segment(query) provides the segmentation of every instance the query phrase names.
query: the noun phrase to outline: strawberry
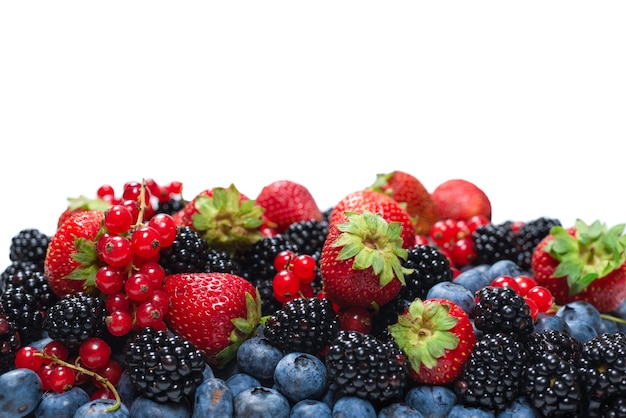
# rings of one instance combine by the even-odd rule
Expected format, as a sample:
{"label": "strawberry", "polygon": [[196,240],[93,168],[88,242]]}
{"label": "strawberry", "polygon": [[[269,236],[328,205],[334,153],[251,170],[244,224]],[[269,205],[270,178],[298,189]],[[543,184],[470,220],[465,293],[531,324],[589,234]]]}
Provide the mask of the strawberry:
{"label": "strawberry", "polygon": [[388,195],[369,189],[364,189],[349,194],[334,206],[329,216],[329,227],[334,224],[343,223],[347,220],[346,212],[354,212],[361,213],[365,210],[379,214],[388,222],[399,222],[402,227],[401,232],[402,246],[408,249],[415,245],[415,236],[413,223],[411,217],[399,203]]}
{"label": "strawberry", "polygon": [[95,290],[95,274],[99,266],[94,242],[100,230],[104,217],[104,212],[96,210],[82,210],[68,218],[57,230],[51,238],[48,248],[44,264],[45,273],[52,291],[59,297],[68,294],[83,291],[88,293]]}
{"label": "strawberry", "polygon": [[323,215],[311,193],[306,187],[298,183],[288,180],[279,180],[266,185],[261,191],[256,199],[256,204],[264,208],[267,219],[274,224],[278,233],[284,233],[290,225],[297,222],[313,220],[321,220]]}
{"label": "strawberry", "polygon": [[531,261],[531,270],[537,283],[549,289],[558,305],[580,300],[593,304],[601,312],[610,312],[617,308],[626,298],[626,237],[623,233],[625,225],[621,224],[608,229],[605,224],[597,221],[589,225],[578,219],[574,226],[566,229],[561,226],[554,226],[549,233],[534,249]]}
{"label": "strawberry", "polygon": [[235,357],[238,347],[253,334],[261,319],[261,298],[256,288],[248,281],[237,275],[213,272],[214,273],[186,273],[167,275],[165,281],[164,288],[170,299],[170,305],[166,320],[171,329],[191,342],[198,348],[204,351],[208,363],[221,368]]}
{"label": "strawberry", "polygon": [[95,210],[104,211],[110,207],[111,203],[105,201],[105,200],[98,198],[91,199],[81,195],[77,198],[68,198],[69,205],[62,213],[59,217],[57,221],[57,228],[59,228],[62,224],[66,220],[74,214],[90,210]]}
{"label": "strawberry", "polygon": [[428,234],[432,225],[441,218],[438,207],[428,191],[416,177],[408,173],[396,170],[388,173],[378,174],[376,180],[369,188],[386,194],[401,203],[414,222],[416,234]]}
{"label": "strawberry", "polygon": [[404,275],[413,271],[402,267],[401,260],[407,258],[407,250],[402,247],[402,224],[398,222],[388,222],[380,215],[366,210],[361,213],[346,213],[346,222],[329,226],[329,232],[322,248],[320,260],[320,269],[322,277],[323,290],[327,297],[341,308],[354,307],[376,308],[385,304],[395,297],[405,283]]}
{"label": "strawberry", "polygon": [[420,383],[432,385],[444,385],[452,382],[462,373],[462,367],[469,357],[476,341],[475,331],[468,315],[463,309],[453,302],[445,299],[433,298],[422,300],[417,297],[398,318],[397,323],[390,325],[389,330],[400,349],[406,353],[411,366],[410,377]]}
{"label": "strawberry", "polygon": [[175,222],[180,226],[192,226],[212,248],[223,250],[233,253],[238,250],[247,248],[262,238],[261,228],[264,224],[263,209],[245,195],[239,192],[233,184],[226,189],[220,187],[204,190],[185,205],[174,217]]}

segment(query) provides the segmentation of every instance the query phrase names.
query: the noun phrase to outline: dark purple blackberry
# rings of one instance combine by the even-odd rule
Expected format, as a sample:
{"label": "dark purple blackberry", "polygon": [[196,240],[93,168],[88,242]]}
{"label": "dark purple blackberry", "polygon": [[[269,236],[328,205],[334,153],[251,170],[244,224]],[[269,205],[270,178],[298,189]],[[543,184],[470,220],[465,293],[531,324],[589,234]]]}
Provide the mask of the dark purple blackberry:
{"label": "dark purple blackberry", "polygon": [[529,356],[526,345],[519,338],[516,334],[498,332],[483,334],[482,338],[475,343],[474,348],[468,359],[464,364],[461,374],[454,383],[454,389],[461,403],[468,406],[481,407],[496,413],[505,409],[517,398],[522,394],[522,381],[524,369]]}
{"label": "dark purple blackberry", "polygon": [[183,209],[187,202],[180,197],[173,197],[168,200],[164,202],[159,202],[156,208],[155,213],[163,213],[173,215]]}
{"label": "dark purple blackberry", "polygon": [[411,304],[412,300],[406,299],[398,295],[389,302],[381,306],[372,318],[372,328],[370,333],[380,339],[387,340],[390,335],[388,332],[388,326],[397,323],[399,315],[403,313]]}
{"label": "dark purple blackberry", "polygon": [[44,330],[48,332],[49,337],[63,343],[70,351],[76,351],[82,342],[92,337],[104,337],[106,328],[106,322],[107,313],[104,301],[95,295],[89,295],[82,292],[72,294],[68,294],[64,296],[57,302],[49,308],[44,320]]}
{"label": "dark purple blackberry", "polygon": [[258,289],[261,296],[262,304],[262,315],[264,316],[272,314],[283,306],[275,299],[273,295],[272,281],[277,272],[274,266],[274,258],[282,251],[288,250],[297,253],[298,249],[297,245],[282,234],[273,236],[266,237],[258,241],[249,249],[240,251],[235,254],[234,259],[241,268],[241,276],[253,284]]}
{"label": "dark purple blackberry", "polygon": [[557,354],[550,352],[540,355],[534,355],[532,360],[525,369],[524,374],[523,391],[530,403],[540,411],[544,417],[584,417],[583,401],[585,390],[580,384],[578,370],[574,364],[562,358]]}
{"label": "dark purple blackberry", "polygon": [[265,323],[264,334],[271,344],[286,352],[304,352],[317,355],[335,338],[340,328],[340,321],[328,298],[296,298],[285,303],[283,307],[267,318]]}
{"label": "dark purple blackberry", "polygon": [[29,293],[22,287],[12,286],[7,288],[0,299],[0,305],[3,311],[14,323],[20,335],[20,340],[23,345],[29,344],[42,338],[43,334],[44,312],[40,309],[40,305],[35,295]]}
{"label": "dark purple blackberry", "polygon": [[338,396],[354,396],[368,400],[378,407],[384,404],[401,399],[407,385],[410,366],[403,353],[394,341],[383,342],[370,334],[364,334],[354,331],[340,330],[336,338],[331,342],[325,356],[325,362],[328,372],[330,387]]}
{"label": "dark purple blackberry", "polygon": [[161,249],[159,263],[164,269],[167,274],[204,272],[207,264],[209,247],[207,242],[190,226],[184,226],[178,228],[176,237],[173,243],[169,246]]}
{"label": "dark purple blackberry", "polygon": [[452,280],[453,274],[448,258],[444,255],[435,247],[421,244],[409,249],[407,253],[407,259],[402,261],[402,265],[407,268],[413,269],[412,273],[404,276],[406,284],[400,291],[400,296],[405,299],[412,301],[416,298],[425,299],[427,294],[431,287],[438,283]]}
{"label": "dark purple blackberry", "polygon": [[517,262],[518,256],[518,252],[517,237],[512,228],[513,223],[510,221],[499,224],[491,223],[479,226],[472,234],[472,240],[476,257],[472,264],[476,265],[485,264],[491,265],[497,261],[505,259]]}
{"label": "dark purple blackberry", "polygon": [[206,366],[204,354],[190,342],[177,335],[171,335],[166,331],[159,331],[147,327],[132,337],[124,349],[124,364],[129,373],[131,381],[139,393],[157,402],[163,403],[170,402],[193,401],[196,389],[203,382],[203,373]]}
{"label": "dark purple blackberry", "polygon": [[43,268],[39,266],[35,263],[31,261],[12,261],[2,272],[0,275],[0,292],[4,291],[7,285],[13,278],[13,276],[19,273],[23,273],[25,276],[29,276],[32,272],[37,271],[43,272]]}
{"label": "dark purple blackberry", "polygon": [[621,418],[626,417],[626,396],[618,396],[612,398],[606,402],[603,406],[602,411],[602,418]]}
{"label": "dark purple blackberry", "polygon": [[7,277],[6,288],[16,287],[23,288],[25,292],[34,296],[38,304],[40,310],[47,311],[49,307],[58,301],[58,298],[49,285],[48,279],[43,272],[36,270],[20,270]]}
{"label": "dark purple blackberry", "polygon": [[587,417],[604,417],[603,410],[606,405],[610,403],[613,398],[626,396],[626,334],[622,332],[606,333],[594,337],[583,343],[580,359],[575,363],[578,367],[583,387],[587,389],[587,398],[588,404]]}
{"label": "dark purple blackberry", "polygon": [[24,229],[17,233],[12,239],[10,247],[10,261],[30,261],[43,268],[47,250],[51,237],[47,235],[39,230],[34,228]]}
{"label": "dark purple blackberry", "polygon": [[530,271],[532,255],[535,248],[543,238],[549,235],[550,231],[553,226],[561,226],[560,220],[546,217],[541,217],[534,220],[524,223],[517,232],[518,253],[516,262],[523,271]]}
{"label": "dark purple blackberry", "polygon": [[238,275],[240,275],[240,266],[236,263],[228,252],[221,250],[213,249],[209,249],[207,256],[207,263],[205,269],[206,272],[220,272]]}
{"label": "dark purple blackberry", "polygon": [[4,373],[14,367],[14,362],[16,354],[21,345],[20,335],[14,322],[5,314],[0,314],[0,374]]}
{"label": "dark purple blackberry", "polygon": [[540,358],[548,354],[555,354],[561,359],[572,363],[576,362],[580,356],[582,349],[582,343],[569,335],[567,332],[551,329],[547,329],[541,332],[532,334],[528,343],[529,350],[532,356]]}
{"label": "dark purple blackberry", "polygon": [[489,286],[482,288],[476,292],[476,304],[471,312],[474,319],[474,324],[477,329],[485,333],[502,332],[512,332],[518,335],[526,341],[534,329],[534,322],[530,312],[530,308],[526,303],[523,297],[518,294],[510,287],[493,287]]}

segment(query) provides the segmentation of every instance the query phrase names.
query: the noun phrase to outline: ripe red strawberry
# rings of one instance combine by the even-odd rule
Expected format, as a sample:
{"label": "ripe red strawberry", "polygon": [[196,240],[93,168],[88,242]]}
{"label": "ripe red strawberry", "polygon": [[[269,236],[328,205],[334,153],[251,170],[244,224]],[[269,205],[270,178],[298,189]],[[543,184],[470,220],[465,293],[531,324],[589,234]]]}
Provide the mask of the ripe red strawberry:
{"label": "ripe red strawberry", "polygon": [[101,227],[105,212],[94,210],[83,210],[66,219],[51,238],[45,259],[44,268],[51,290],[60,297],[66,294],[75,293],[79,291],[92,292],[95,288],[95,274],[99,266],[94,241]]}
{"label": "ripe red strawberry", "polygon": [[398,317],[398,322],[389,327],[390,332],[397,344],[406,354],[411,366],[410,376],[416,381],[424,384],[435,385],[444,385],[453,381],[460,375],[463,365],[469,357],[476,341],[475,331],[468,315],[464,310],[453,302],[445,299],[433,298],[422,300],[418,298],[413,301],[405,312]]}
{"label": "ripe red strawberry", "polygon": [[178,226],[192,226],[212,248],[223,250],[233,253],[240,249],[247,248],[264,237],[260,230],[264,223],[263,209],[245,195],[239,192],[234,185],[230,185],[227,189],[219,187],[202,191],[173,216]]}
{"label": "ripe red strawberry", "polygon": [[204,351],[208,363],[221,368],[234,358],[238,348],[245,340],[252,336],[261,318],[261,298],[256,288],[248,281],[236,275],[212,272],[214,273],[187,273],[168,275],[165,280],[164,288],[170,298],[170,306],[166,320],[171,329],[191,342],[198,348]]}
{"label": "ripe red strawberry", "polygon": [[381,215],[366,210],[361,213],[350,212],[346,216],[346,222],[330,225],[328,235],[321,250],[320,267],[324,292],[330,300],[341,308],[354,307],[362,307],[369,308],[383,305],[393,299],[405,283],[404,275],[413,271],[402,267],[401,260],[407,258],[407,250],[403,248],[401,239],[402,225],[398,222],[387,222]]}
{"label": "ripe red strawberry", "polygon": [[321,220],[323,215],[311,193],[306,187],[298,183],[288,180],[280,180],[271,183],[263,187],[256,200],[256,204],[264,208],[267,219],[274,224],[278,233],[285,232],[290,225],[297,222],[313,220]]}
{"label": "ripe red strawberry", "polygon": [[424,185],[414,176],[408,173],[396,170],[391,172],[377,175],[377,179],[369,188],[387,194],[395,200],[401,203],[414,222],[416,234],[428,234],[432,225],[440,219],[439,208]]}
{"label": "ripe red strawberry", "polygon": [[415,235],[413,223],[410,216],[402,206],[395,200],[389,196],[383,193],[368,189],[364,189],[351,193],[343,198],[338,204],[334,206],[329,217],[329,226],[345,222],[347,219],[346,212],[351,212],[362,213],[366,210],[371,212],[380,214],[386,222],[398,222],[402,225],[401,235],[403,247],[408,249],[415,245]]}
{"label": "ripe red strawberry", "polygon": [[81,196],[77,198],[68,198],[69,205],[65,210],[59,217],[57,221],[57,228],[59,228],[65,220],[77,213],[78,213],[90,210],[95,210],[104,211],[110,207],[111,203],[105,201],[99,198],[95,198],[91,199],[84,196]]}
{"label": "ripe red strawberry", "polygon": [[549,289],[558,305],[563,305],[573,301],[581,300],[591,303],[601,312],[610,312],[617,308],[626,298],[626,237],[623,233],[625,225],[621,224],[608,229],[605,224],[597,221],[589,225],[578,219],[573,227],[566,229],[561,226],[554,226],[549,233],[535,248],[531,261],[531,269],[537,283]]}

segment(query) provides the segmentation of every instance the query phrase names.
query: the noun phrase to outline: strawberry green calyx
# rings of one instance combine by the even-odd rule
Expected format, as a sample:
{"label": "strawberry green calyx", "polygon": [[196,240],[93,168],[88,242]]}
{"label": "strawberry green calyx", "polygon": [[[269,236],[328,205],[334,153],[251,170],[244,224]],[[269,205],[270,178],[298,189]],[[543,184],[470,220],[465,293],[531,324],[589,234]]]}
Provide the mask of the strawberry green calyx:
{"label": "strawberry green calyx", "polygon": [[218,368],[222,368],[235,357],[238,349],[242,343],[252,336],[258,326],[261,322],[262,313],[261,304],[261,297],[257,287],[255,297],[249,292],[245,293],[246,302],[247,318],[233,318],[231,321],[234,327],[229,336],[229,344],[216,355]]}
{"label": "strawberry green calyx", "polygon": [[383,217],[370,211],[364,210],[363,213],[346,212],[348,221],[337,225],[337,229],[341,232],[333,244],[333,246],[341,248],[337,258],[342,261],[354,258],[352,268],[356,270],[364,270],[371,267],[374,272],[380,279],[380,287],[384,286],[391,282],[395,276],[405,286],[404,274],[410,274],[413,270],[402,266],[400,259],[407,260],[407,250],[402,247],[402,226],[400,222],[393,222],[387,223]]}
{"label": "strawberry green calyx", "polygon": [[96,274],[100,266],[98,257],[95,249],[94,242],[82,237],[78,237],[74,239],[76,250],[71,256],[73,260],[80,264],[68,275],[66,277],[72,280],[83,281],[83,287],[86,293],[92,293],[95,289],[95,280]]}
{"label": "strawberry green calyx", "polygon": [[68,198],[68,209],[73,211],[81,209],[84,210],[94,210],[105,211],[113,205],[111,203],[99,198],[89,198],[82,195],[76,198]]}
{"label": "strawberry green calyx", "polygon": [[199,232],[210,247],[226,251],[232,254],[238,250],[248,248],[264,237],[260,230],[263,223],[262,215],[264,211],[254,200],[242,198],[235,186],[231,184],[228,189],[222,188],[215,188],[210,196],[199,196],[196,201],[195,206],[198,212],[192,216],[192,224],[195,230]]}
{"label": "strawberry green calyx", "polygon": [[407,355],[412,368],[419,373],[421,365],[430,368],[435,367],[440,357],[444,356],[447,350],[454,350],[460,343],[459,337],[450,331],[459,322],[459,318],[450,314],[450,305],[445,303],[437,304],[433,303],[425,305],[421,299],[417,298],[410,305],[407,311],[398,317],[398,323],[389,326],[389,331],[398,345]]}
{"label": "strawberry green calyx", "polygon": [[570,297],[585,290],[587,286],[595,280],[605,276],[621,266],[626,262],[626,237],[623,233],[626,225],[620,224],[608,229],[606,224],[596,221],[590,225],[578,219],[575,224],[575,235],[570,234],[567,229],[560,226],[553,227],[549,233],[554,237],[543,249],[559,262],[554,274],[555,277],[567,277]]}

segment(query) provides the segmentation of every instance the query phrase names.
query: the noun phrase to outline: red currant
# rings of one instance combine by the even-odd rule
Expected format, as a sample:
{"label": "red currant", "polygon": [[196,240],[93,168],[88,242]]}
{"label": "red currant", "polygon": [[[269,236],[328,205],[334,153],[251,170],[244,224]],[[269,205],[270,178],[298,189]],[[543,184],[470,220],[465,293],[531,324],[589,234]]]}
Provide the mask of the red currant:
{"label": "red currant", "polygon": [[14,361],[16,368],[26,368],[31,370],[36,371],[43,365],[43,358],[39,356],[40,352],[36,347],[32,346],[22,346],[16,353]]}
{"label": "red currant", "polygon": [[166,275],[165,269],[157,262],[153,261],[149,261],[144,263],[139,267],[138,272],[145,274],[149,277],[153,284],[155,289],[159,289],[162,285]]}
{"label": "red currant", "polygon": [[127,295],[123,292],[118,292],[108,296],[105,300],[105,306],[108,312],[121,311],[129,311],[130,305],[130,300]]}
{"label": "red currant", "polygon": [[[115,386],[118,384],[123,373],[123,368],[119,362],[111,358],[108,363],[104,366],[96,370],[95,369],[95,373],[101,377],[106,379]],[[94,377],[92,382],[99,387],[103,387],[101,381]]]}
{"label": "red currant", "polygon": [[142,226],[134,231],[131,238],[131,246],[134,253],[139,257],[149,259],[159,253],[161,244],[160,243],[160,233],[155,229],[150,226]]}
{"label": "red currant", "polygon": [[537,285],[537,283],[534,278],[531,277],[526,275],[522,275],[514,277],[514,280],[518,283],[519,287],[519,291],[518,293],[522,296],[526,296],[528,290]]}
{"label": "red currant", "polygon": [[502,275],[497,277],[492,280],[491,285],[495,287],[509,287],[515,291],[518,295],[520,289],[519,285],[512,276],[504,275]]}
{"label": "red currant", "polygon": [[461,267],[469,265],[476,259],[476,254],[474,250],[473,242],[470,237],[465,237],[459,239],[455,241],[451,249],[450,256],[452,257],[453,263],[456,267]]}
{"label": "red currant", "polygon": [[140,207],[137,201],[133,200],[123,200],[120,204],[124,206],[128,209],[132,216],[133,222],[133,224],[136,224],[138,220],[140,211]]}
{"label": "red currant", "polygon": [[143,273],[137,273],[134,273],[126,280],[124,288],[125,292],[132,301],[142,301],[146,300],[151,297],[152,293],[154,290],[154,286],[149,276]]}
{"label": "red currant", "polygon": [[123,267],[127,265],[132,261],[133,253],[130,240],[124,236],[108,235],[109,236],[104,236],[99,240],[105,240],[102,244],[102,251],[99,255],[102,260],[109,265],[115,267]]}
{"label": "red currant", "polygon": [[298,255],[292,262],[292,269],[294,273],[300,280],[301,284],[310,284],[315,279],[317,266],[316,261],[313,257],[309,255],[304,254],[302,255]]}
{"label": "red currant", "polygon": [[111,348],[106,341],[98,337],[92,337],[82,342],[79,348],[79,356],[83,365],[90,370],[95,370],[104,367],[109,362],[111,354]]}
{"label": "red currant", "polygon": [[451,219],[446,219],[444,220],[440,220],[435,222],[431,228],[429,232],[430,237],[434,243],[439,246],[443,246],[444,244],[449,243],[456,237],[458,231],[456,222]]}
{"label": "red currant", "polygon": [[539,312],[539,310],[537,304],[532,299],[528,298],[524,298],[526,304],[529,306],[530,310],[530,314],[533,320],[535,320],[536,319]]}
{"label": "red currant", "polygon": [[105,184],[100,186],[97,190],[96,194],[98,198],[109,201],[111,199],[115,198],[115,193],[114,189],[111,185],[107,184]]}
{"label": "red currant", "polygon": [[350,307],[339,311],[339,317],[342,330],[351,331],[357,331],[368,335],[371,332],[373,324],[372,319],[372,313],[365,308],[359,307]]}
{"label": "red currant", "polygon": [[544,313],[548,311],[552,307],[553,303],[553,296],[549,289],[543,286],[537,285],[528,290],[526,297],[533,300],[536,304],[538,308],[539,312]]}
{"label": "red currant", "polygon": [[[42,350],[44,354],[50,357],[59,359],[66,362],[69,357],[69,349],[61,342],[56,340],[52,340],[43,347]],[[44,364],[52,364],[54,360],[48,359],[44,359]]]}
{"label": "red currant", "polygon": [[151,302],[161,311],[164,316],[169,312],[170,303],[170,299],[168,293],[161,289],[157,289],[153,291],[152,295],[149,300]]}
{"label": "red currant", "polygon": [[111,335],[119,337],[126,335],[132,330],[133,320],[131,314],[127,311],[118,310],[112,312],[107,316],[106,321],[107,330],[109,331]]}
{"label": "red currant", "polygon": [[123,288],[126,277],[124,272],[121,268],[105,265],[98,269],[95,276],[95,285],[103,294],[108,295],[119,292]]}
{"label": "red currant", "polygon": [[483,215],[474,215],[467,220],[466,223],[469,229],[470,233],[471,234],[476,231],[476,230],[479,226],[483,226],[486,225],[490,223],[489,219]]}
{"label": "red currant", "polygon": [[174,242],[177,235],[177,226],[172,216],[164,213],[158,213],[150,218],[147,225],[151,227],[159,233],[160,237],[160,244],[162,248],[169,247]]}
{"label": "red currant", "polygon": [[133,216],[125,206],[118,204],[111,207],[105,212],[104,225],[110,234],[118,235],[123,234],[129,231],[133,222]]}
{"label": "red currant", "polygon": [[289,250],[285,250],[280,252],[276,255],[273,263],[276,271],[287,270],[289,269],[292,261],[296,256],[296,254]]}
{"label": "red currant", "polygon": [[110,399],[114,400],[116,399],[114,393],[107,387],[98,387],[90,396],[90,400],[92,401],[102,399]]}
{"label": "red currant", "polygon": [[163,314],[160,309],[158,305],[153,303],[150,301],[147,301],[140,303],[135,312],[135,319],[138,325],[143,328],[150,327],[157,329],[162,328],[161,324],[163,321]]}
{"label": "red currant", "polygon": [[279,302],[284,302],[296,296],[300,288],[300,280],[291,270],[281,270],[274,276],[272,284],[274,296]]}
{"label": "red currant", "polygon": [[42,389],[43,391],[47,391],[51,389],[49,376],[55,366],[48,364],[49,365],[44,364],[43,366],[36,370],[36,372],[40,379],[42,383]]}
{"label": "red currant", "polygon": [[53,365],[48,377],[50,388],[54,391],[58,393],[62,393],[72,388],[76,381],[76,377],[73,369],[69,367],[60,365]]}

